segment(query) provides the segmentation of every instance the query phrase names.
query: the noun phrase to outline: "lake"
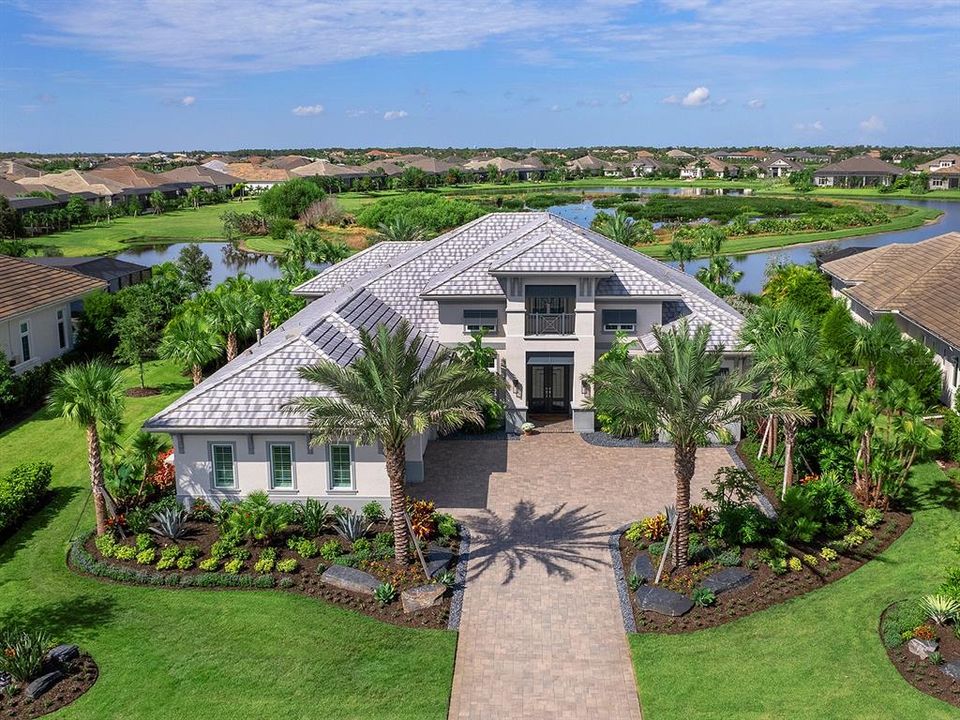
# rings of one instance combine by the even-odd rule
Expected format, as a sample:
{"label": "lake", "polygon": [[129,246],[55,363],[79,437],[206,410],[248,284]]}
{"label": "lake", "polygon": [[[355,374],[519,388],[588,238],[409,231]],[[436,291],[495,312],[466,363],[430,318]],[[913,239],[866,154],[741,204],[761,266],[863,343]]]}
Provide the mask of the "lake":
{"label": "lake", "polygon": [[[870,198],[871,202],[908,205],[940,210],[944,213],[938,222],[907,230],[859,236],[843,240],[828,241],[833,246],[838,248],[852,247],[877,247],[895,243],[912,243],[952,231],[960,231],[960,202],[930,199],[880,198]],[[735,266],[745,274],[737,287],[738,291],[759,293],[765,281],[764,270],[772,260],[804,264],[813,261],[812,249],[823,243],[811,243],[797,247],[776,249],[735,256]],[[614,209],[594,209],[592,201],[575,204],[549,207],[549,211],[585,227],[589,227],[598,212],[614,213]],[[618,193],[631,192],[647,195],[660,193],[675,194],[713,194],[715,190],[707,189],[700,193],[691,192],[694,188],[659,188],[615,187],[591,188],[592,192]],[[707,264],[707,260],[701,259],[686,263],[686,271],[691,275]],[[723,194],[737,195],[743,192],[730,190]]]}
{"label": "lake", "polygon": [[[829,242],[837,247],[876,247],[893,243],[912,243],[951,231],[960,231],[960,203],[933,199],[871,198],[871,202],[899,204],[938,209],[944,213],[939,222],[908,230],[869,235]],[[204,242],[199,245],[213,263],[211,285],[215,286],[242,271],[256,279],[267,279],[281,277],[278,261],[272,256],[234,251],[231,245],[225,242]],[[734,257],[737,268],[745,273],[737,288],[741,292],[760,292],[764,283],[764,271],[769,262],[775,259],[798,263],[812,262],[812,250],[818,243],[812,243],[798,247],[757,252]],[[188,243],[134,246],[116,257],[145,265],[152,265],[176,260],[179,253]],[[619,186],[605,186],[588,190],[593,193],[613,193],[632,192],[642,195],[664,194],[679,195],[702,195],[715,194],[738,195],[749,194],[750,190],[734,190],[675,187],[662,188]],[[613,213],[613,209],[596,209],[591,201],[573,204],[552,206],[549,211],[587,228],[598,212]],[[702,259],[687,263],[686,269],[691,275],[708,262]]]}

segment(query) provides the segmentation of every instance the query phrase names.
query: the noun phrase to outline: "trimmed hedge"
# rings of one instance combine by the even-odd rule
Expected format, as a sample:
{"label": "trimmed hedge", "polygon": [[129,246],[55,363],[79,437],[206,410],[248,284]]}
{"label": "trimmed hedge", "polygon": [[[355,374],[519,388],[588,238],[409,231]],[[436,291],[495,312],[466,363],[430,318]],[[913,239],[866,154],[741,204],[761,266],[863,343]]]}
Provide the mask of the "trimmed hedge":
{"label": "trimmed hedge", "polygon": [[193,575],[181,575],[177,573],[156,572],[112,565],[98,560],[85,549],[84,545],[92,532],[76,540],[71,546],[68,559],[75,568],[88,574],[124,583],[154,586],[207,588],[212,587],[247,588],[272,588],[276,586],[276,579],[271,575],[266,575],[215,573],[205,573]]}
{"label": "trimmed hedge", "polygon": [[18,465],[0,478],[0,535],[4,535],[15,528],[45,500],[52,477],[52,464],[48,462],[35,462]]}
{"label": "trimmed hedge", "polygon": [[960,462],[960,414],[952,410],[948,410],[944,415],[942,442],[942,451],[945,458],[952,461]]}

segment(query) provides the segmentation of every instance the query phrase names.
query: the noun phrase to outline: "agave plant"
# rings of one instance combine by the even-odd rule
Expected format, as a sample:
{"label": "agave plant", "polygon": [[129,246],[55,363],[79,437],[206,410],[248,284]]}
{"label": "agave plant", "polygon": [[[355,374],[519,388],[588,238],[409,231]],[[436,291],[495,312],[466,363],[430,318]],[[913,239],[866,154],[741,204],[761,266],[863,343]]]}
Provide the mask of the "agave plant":
{"label": "agave plant", "polygon": [[188,515],[184,510],[177,508],[166,508],[157,512],[153,516],[154,524],[149,528],[150,532],[173,541],[177,541],[185,536],[187,532],[187,521]]}
{"label": "agave plant", "polygon": [[954,598],[944,595],[929,595],[922,598],[920,602],[920,607],[934,623],[941,626],[951,621],[956,622],[960,616],[960,601]]}
{"label": "agave plant", "polygon": [[335,527],[336,531],[344,538],[352,543],[365,535],[369,530],[372,524],[362,515],[348,509],[347,511],[337,516]]}

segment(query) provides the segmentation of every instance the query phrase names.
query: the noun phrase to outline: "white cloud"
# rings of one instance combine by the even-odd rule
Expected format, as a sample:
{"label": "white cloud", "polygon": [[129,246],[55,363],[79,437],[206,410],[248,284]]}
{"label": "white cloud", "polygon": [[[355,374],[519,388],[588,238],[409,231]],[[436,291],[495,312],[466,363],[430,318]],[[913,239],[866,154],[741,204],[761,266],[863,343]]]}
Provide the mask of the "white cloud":
{"label": "white cloud", "polygon": [[811,123],[796,123],[794,126],[795,129],[803,132],[820,132],[824,130],[824,126],[821,120],[817,120]]}
{"label": "white cloud", "polygon": [[868,118],[860,122],[859,126],[861,130],[866,133],[880,133],[886,130],[886,127],[884,121],[876,115],[872,115]]}
{"label": "white cloud", "polygon": [[181,98],[179,102],[183,107],[189,107],[195,104],[196,100],[195,96],[189,96],[189,95]]}
{"label": "white cloud", "polygon": [[390,121],[404,118],[408,116],[408,112],[404,110],[391,110],[385,112],[383,116],[384,120]]}
{"label": "white cloud", "polygon": [[746,103],[746,107],[753,109],[761,109],[765,107],[765,101],[761,99],[751,99]]}
{"label": "white cloud", "polygon": [[[710,90],[706,87],[700,86],[695,88],[682,97],[675,94],[665,97],[662,102],[668,104],[679,104],[686,107],[695,107],[704,105],[710,103]],[[727,100],[720,100],[719,104],[724,104]]]}
{"label": "white cloud", "polygon": [[618,100],[620,104],[628,104],[632,99],[632,92],[622,92],[618,94]]}
{"label": "white cloud", "polygon": [[301,117],[314,116],[322,114],[324,111],[324,106],[320,104],[313,104],[315,105],[301,106],[297,106],[291,110],[292,114]]}

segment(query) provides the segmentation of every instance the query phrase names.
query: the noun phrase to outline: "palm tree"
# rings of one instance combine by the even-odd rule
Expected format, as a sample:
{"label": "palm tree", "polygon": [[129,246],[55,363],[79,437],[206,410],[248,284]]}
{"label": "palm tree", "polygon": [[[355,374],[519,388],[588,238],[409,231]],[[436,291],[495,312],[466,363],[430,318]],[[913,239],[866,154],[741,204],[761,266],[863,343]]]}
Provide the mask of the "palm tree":
{"label": "palm tree", "polygon": [[226,338],[226,355],[228,363],[235,358],[239,349],[239,339],[253,334],[262,321],[262,314],[259,310],[248,280],[231,278],[214,291],[203,295],[202,300],[215,331]]}
{"label": "palm tree", "polygon": [[333,264],[342,260],[349,256],[350,250],[344,243],[322,237],[314,230],[294,231],[287,234],[286,239],[290,244],[282,258],[284,262],[295,262],[303,266],[308,262],[318,264],[328,263]]}
{"label": "palm tree", "polygon": [[159,353],[161,357],[177,362],[191,370],[193,385],[197,386],[203,380],[202,369],[204,365],[218,357],[223,348],[223,338],[215,330],[212,322],[202,314],[188,309],[172,319],[166,326],[159,347]]}
{"label": "palm tree", "polygon": [[424,228],[412,220],[406,215],[401,214],[386,222],[379,224],[377,228],[378,232],[375,238],[376,241],[391,241],[400,242],[421,241],[425,239],[426,233]]}
{"label": "palm tree", "polygon": [[124,383],[119,371],[98,359],[86,363],[72,365],[57,373],[48,403],[53,412],[85,429],[86,433],[89,467],[96,519],[96,529],[98,536],[106,533],[106,504],[104,482],[104,472],[98,424],[117,426],[122,416],[124,404]]}
{"label": "palm tree", "polygon": [[131,446],[131,455],[134,461],[143,469],[141,481],[137,493],[138,498],[143,497],[147,480],[159,454],[165,449],[165,441],[162,435],[140,431],[134,436]]}
{"label": "palm tree", "polygon": [[695,249],[693,244],[675,235],[673,239],[668,247],[667,252],[668,257],[678,263],[678,268],[681,272],[685,272],[685,263],[691,261],[695,256]]}
{"label": "palm tree", "polygon": [[595,229],[608,238],[620,244],[631,247],[637,244],[640,238],[639,228],[634,220],[623,211],[618,210],[615,214],[600,213],[596,216]]}
{"label": "palm tree", "polygon": [[757,415],[773,407],[787,415],[788,409],[781,399],[777,405],[768,398],[744,400],[741,396],[754,390],[750,376],[738,371],[722,372],[723,348],[710,349],[710,326],[702,325],[692,330],[685,318],[669,330],[655,327],[653,331],[659,350],[624,364],[614,363],[596,366],[593,378],[596,385],[594,395],[604,391],[619,399],[621,415],[636,426],[651,425],[667,436],[673,445],[676,486],[677,530],[674,561],[679,568],[688,565],[690,506],[690,484],[696,468],[696,449],[712,436],[724,439],[729,438],[728,423]]}
{"label": "palm tree", "polygon": [[708,265],[699,269],[696,274],[697,279],[720,297],[731,295],[735,293],[735,285],[742,279],[744,272],[737,270],[728,256],[715,255],[710,258]]}
{"label": "palm tree", "polygon": [[798,427],[804,417],[794,410],[802,410],[807,416],[811,412],[802,398],[816,387],[820,361],[817,353],[818,337],[814,321],[809,314],[786,303],[778,307],[764,306],[748,317],[741,336],[741,344],[753,348],[755,370],[763,380],[762,390],[766,395],[787,401],[794,411],[779,417],[783,425],[785,455],[782,494],[792,485],[794,472],[794,451]]}
{"label": "palm tree", "polygon": [[904,343],[901,333],[896,324],[889,316],[885,315],[872,324],[858,324],[853,328],[851,350],[856,364],[866,370],[866,388],[872,390],[876,388],[878,372],[885,368],[902,350]]}
{"label": "palm tree", "polygon": [[199,186],[194,184],[188,191],[186,197],[188,201],[194,209],[198,209],[204,196],[204,190]]}
{"label": "palm tree", "polygon": [[231,194],[235,196],[239,196],[240,201],[242,204],[247,188],[247,183],[242,181],[234,185],[231,189]]}
{"label": "palm tree", "polygon": [[403,320],[392,333],[382,324],[373,335],[365,330],[360,331],[362,356],[345,368],[330,360],[300,369],[300,376],[333,392],[331,396],[299,398],[288,405],[289,410],[303,412],[308,416],[315,442],[322,443],[346,437],[365,445],[381,443],[390,484],[392,520],[396,563],[406,565],[409,560],[408,536],[405,521],[405,442],[433,426],[441,433],[452,432],[467,423],[482,425],[484,418],[483,407],[492,401],[500,382],[494,374],[458,358],[455,352],[442,347],[427,363],[423,358],[426,349],[422,336],[413,334],[408,323]]}

